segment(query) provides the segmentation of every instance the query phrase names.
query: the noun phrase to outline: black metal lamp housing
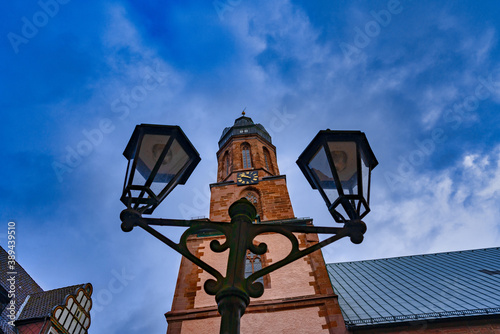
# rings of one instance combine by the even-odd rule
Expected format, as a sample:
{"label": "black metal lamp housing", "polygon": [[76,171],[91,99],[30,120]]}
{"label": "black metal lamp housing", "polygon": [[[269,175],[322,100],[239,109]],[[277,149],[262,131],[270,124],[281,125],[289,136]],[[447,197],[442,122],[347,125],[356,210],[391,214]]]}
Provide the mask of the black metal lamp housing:
{"label": "black metal lamp housing", "polygon": [[145,214],[151,214],[154,210],[173,189],[176,185],[185,183],[201,159],[198,153],[179,126],[142,124],[137,125],[123,154],[128,160],[127,171],[121,201],[129,208]]}
{"label": "black metal lamp housing", "polygon": [[359,131],[339,131],[325,130],[319,132],[297,160],[298,165],[313,188],[319,190],[336,222],[344,222],[362,218],[370,211],[369,206],[370,183],[371,171],[378,163],[371,149],[364,133]]}

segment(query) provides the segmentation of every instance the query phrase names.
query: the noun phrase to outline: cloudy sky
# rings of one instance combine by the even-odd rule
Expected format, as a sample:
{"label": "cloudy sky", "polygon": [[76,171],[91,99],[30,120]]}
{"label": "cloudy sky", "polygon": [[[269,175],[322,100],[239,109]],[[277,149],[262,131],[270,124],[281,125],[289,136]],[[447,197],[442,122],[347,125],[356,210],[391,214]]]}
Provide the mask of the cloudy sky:
{"label": "cloudy sky", "polygon": [[[273,137],[281,173],[286,174],[291,200],[297,217],[312,217],[317,226],[334,224],[320,195],[312,190],[294,162],[319,129],[360,130],[365,132],[380,163],[373,173],[371,212],[365,219],[368,229],[363,243],[355,246],[345,239],[323,250],[327,262],[346,261],[500,246],[500,179],[500,43],[500,5],[493,1],[304,1],[279,0],[273,1],[221,0],[213,1],[106,1],[33,0],[2,2],[0,85],[2,151],[3,155],[0,210],[0,245],[7,247],[7,222],[15,221],[17,258],[45,290],[90,281],[94,287],[91,333],[165,333],[164,313],[170,310],[180,256],[138,228],[128,234],[120,231],[121,192],[126,163],[122,153],[136,124],[145,123],[180,125],[203,158],[186,185],[177,187],[155,212],[157,217],[186,218],[208,215],[209,183],[215,182],[217,142],[224,127],[231,126],[244,108],[255,122],[263,124]],[[163,231],[175,239],[181,231],[168,229]]]}

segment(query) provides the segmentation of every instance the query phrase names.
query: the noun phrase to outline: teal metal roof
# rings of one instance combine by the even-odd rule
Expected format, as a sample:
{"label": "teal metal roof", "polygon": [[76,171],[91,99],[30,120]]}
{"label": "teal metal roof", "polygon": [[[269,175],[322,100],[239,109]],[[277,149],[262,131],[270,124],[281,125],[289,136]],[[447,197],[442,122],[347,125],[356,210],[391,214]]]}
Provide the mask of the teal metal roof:
{"label": "teal metal roof", "polygon": [[347,327],[354,327],[399,322],[494,314],[500,314],[500,248],[482,249],[402,257],[373,260],[326,264],[332,285],[339,298],[339,302]]}

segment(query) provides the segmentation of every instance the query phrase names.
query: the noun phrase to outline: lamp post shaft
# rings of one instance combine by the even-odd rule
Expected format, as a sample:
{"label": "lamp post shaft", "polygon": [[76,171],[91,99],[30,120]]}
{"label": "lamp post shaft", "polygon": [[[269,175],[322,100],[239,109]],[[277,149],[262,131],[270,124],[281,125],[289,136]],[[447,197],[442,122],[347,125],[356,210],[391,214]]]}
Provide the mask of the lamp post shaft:
{"label": "lamp post shaft", "polygon": [[227,293],[222,299],[218,299],[218,310],[221,315],[220,334],[240,334],[240,320],[245,311],[248,304],[247,300],[243,299],[235,293]]}
{"label": "lamp post shaft", "polygon": [[250,301],[246,288],[245,272],[246,254],[251,239],[248,238],[248,233],[256,214],[255,208],[249,201],[243,200],[238,200],[229,209],[229,214],[231,218],[232,231],[229,249],[230,249],[226,275],[221,289],[216,295],[217,306],[222,318],[221,321],[220,334],[240,334],[240,320],[246,309]]}

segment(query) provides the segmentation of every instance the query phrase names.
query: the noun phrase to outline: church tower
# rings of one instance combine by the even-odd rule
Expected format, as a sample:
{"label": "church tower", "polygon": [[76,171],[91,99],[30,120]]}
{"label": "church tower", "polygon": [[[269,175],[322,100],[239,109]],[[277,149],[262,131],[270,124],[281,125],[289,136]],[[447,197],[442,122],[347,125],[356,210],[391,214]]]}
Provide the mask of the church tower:
{"label": "church tower", "polygon": [[[225,128],[219,141],[217,179],[216,183],[211,184],[210,221],[230,222],[228,207],[243,196],[255,205],[258,214],[256,223],[297,224],[312,225],[312,219],[297,219],[294,215],[286,184],[286,176],[280,174],[277,162],[276,151],[269,134],[261,124],[256,124],[244,114],[236,119],[233,126]],[[347,333],[337,300],[331,285],[321,251],[317,251],[258,279],[265,287],[263,297],[252,299],[241,320],[241,334],[264,333]],[[203,285],[210,275],[186,259],[182,257],[172,308],[166,315],[168,326],[167,334],[188,333],[219,333],[220,319],[214,297],[205,293]],[[291,248],[289,240],[278,234],[260,234],[254,241],[267,243],[268,252],[260,256],[247,252],[246,272],[248,276],[261,268],[272,264],[287,256]],[[223,243],[224,236],[208,232],[188,238],[188,246],[190,251],[225,275],[228,252],[212,253],[209,245],[212,240],[216,239]],[[314,234],[299,234],[300,246],[304,248],[318,242],[318,237]]]}
{"label": "church tower", "polygon": [[232,127],[225,128],[219,141],[219,149],[217,153],[218,163],[217,183],[211,184],[210,219],[214,221],[229,221],[228,208],[236,200],[245,197],[253,203],[257,210],[258,215],[261,221],[289,219],[294,218],[294,215],[287,188],[285,175],[280,175],[276,157],[276,149],[272,143],[270,136],[261,124],[254,124],[252,119],[243,115],[237,119]]}

